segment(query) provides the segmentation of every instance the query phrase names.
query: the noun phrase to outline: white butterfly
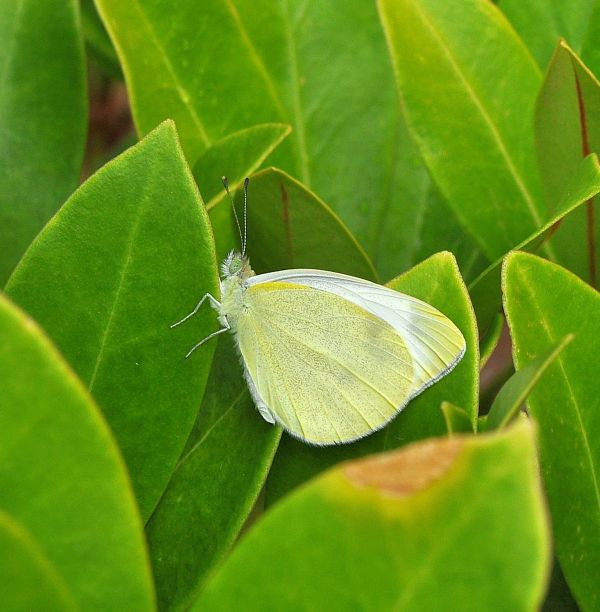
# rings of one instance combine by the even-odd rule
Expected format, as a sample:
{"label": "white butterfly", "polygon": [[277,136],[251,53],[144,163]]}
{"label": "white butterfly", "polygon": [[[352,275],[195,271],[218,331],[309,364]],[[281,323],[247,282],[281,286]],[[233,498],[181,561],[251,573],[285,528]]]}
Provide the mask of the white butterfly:
{"label": "white butterfly", "polygon": [[[299,269],[255,275],[245,254],[245,230],[241,253],[230,253],[221,266],[221,302],[207,293],[191,313],[174,325],[182,323],[198,311],[206,299],[216,311],[222,327],[192,348],[188,355],[210,338],[229,330],[233,331],[243,364],[245,377],[256,406],[266,421],[279,424],[292,435],[310,444],[327,445],[352,442],[385,426],[418,394],[453,369],[465,353],[465,339],[454,323],[433,307],[417,299],[365,280],[328,271]],[[246,196],[248,182],[247,178],[244,184]]]}

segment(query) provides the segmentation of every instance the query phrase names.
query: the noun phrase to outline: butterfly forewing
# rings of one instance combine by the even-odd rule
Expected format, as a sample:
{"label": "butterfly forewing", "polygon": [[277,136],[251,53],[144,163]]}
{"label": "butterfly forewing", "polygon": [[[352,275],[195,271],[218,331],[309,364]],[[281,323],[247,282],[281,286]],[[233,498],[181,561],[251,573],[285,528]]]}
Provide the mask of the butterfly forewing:
{"label": "butterfly forewing", "polygon": [[466,347],[463,335],[453,322],[429,304],[415,298],[365,280],[341,274],[326,271],[297,269],[280,271],[257,276],[250,279],[250,285],[279,282],[291,282],[335,294],[349,301],[386,322],[405,340],[414,360],[414,387],[410,396],[413,397],[450,371],[462,357]]}
{"label": "butterfly forewing", "polygon": [[384,426],[415,393],[415,360],[406,340],[385,320],[340,295],[301,284],[285,282],[262,282],[252,284],[248,289],[245,298],[247,309],[237,325],[237,338],[246,369],[260,397],[280,424],[293,435],[315,444],[343,443],[362,437]]}

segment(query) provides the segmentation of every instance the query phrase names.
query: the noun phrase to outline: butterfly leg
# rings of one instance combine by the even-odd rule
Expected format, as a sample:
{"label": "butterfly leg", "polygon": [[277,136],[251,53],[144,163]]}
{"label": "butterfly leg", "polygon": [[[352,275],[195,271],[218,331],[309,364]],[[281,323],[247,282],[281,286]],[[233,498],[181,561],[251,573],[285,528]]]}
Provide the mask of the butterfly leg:
{"label": "butterfly leg", "polygon": [[198,348],[203,344],[212,338],[218,335],[230,330],[230,325],[225,320],[225,327],[222,328],[210,334],[199,342],[194,346],[190,350],[185,357],[186,359]]}
{"label": "butterfly leg", "polygon": [[194,309],[190,313],[180,320],[169,327],[174,328],[190,318],[196,314],[207,298],[213,307],[218,310],[220,306],[220,302],[213,297],[210,293],[206,293],[199,302]]}

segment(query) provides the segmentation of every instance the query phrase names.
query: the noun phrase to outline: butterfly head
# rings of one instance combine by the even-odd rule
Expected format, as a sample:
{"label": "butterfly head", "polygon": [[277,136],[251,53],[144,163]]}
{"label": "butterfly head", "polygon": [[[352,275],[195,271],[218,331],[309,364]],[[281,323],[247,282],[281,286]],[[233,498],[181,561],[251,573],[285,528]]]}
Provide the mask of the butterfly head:
{"label": "butterfly head", "polygon": [[244,280],[254,275],[254,273],[250,266],[248,257],[238,252],[231,251],[222,262],[221,267],[221,275],[223,279],[237,277]]}

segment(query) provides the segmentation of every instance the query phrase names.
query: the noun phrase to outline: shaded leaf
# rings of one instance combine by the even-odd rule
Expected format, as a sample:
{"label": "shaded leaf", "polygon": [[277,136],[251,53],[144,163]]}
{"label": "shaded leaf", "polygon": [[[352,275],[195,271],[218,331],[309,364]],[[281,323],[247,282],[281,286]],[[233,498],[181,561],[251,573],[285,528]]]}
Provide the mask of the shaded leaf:
{"label": "shaded leaf", "polygon": [[[488,258],[495,259],[541,225],[546,214],[536,170],[531,124],[535,99],[540,82],[539,70],[522,44],[495,6],[486,0],[452,0],[441,3],[436,0],[380,0],[379,7],[407,120],[436,184],[461,222],[469,231]],[[511,75],[499,82],[497,74]]]}
{"label": "shaded leaf", "polygon": [[309,478],[340,461],[398,447],[422,438],[446,433],[446,424],[440,408],[442,401],[446,400],[463,407],[474,424],[477,414],[477,391],[479,355],[475,323],[467,292],[453,256],[449,253],[439,253],[389,283],[389,287],[416,297],[430,303],[451,319],[461,330],[466,340],[466,353],[462,360],[451,373],[418,396],[385,428],[355,443],[333,447],[312,447],[284,435],[267,481],[267,501],[271,503]]}
{"label": "shaded leaf", "polygon": [[551,364],[557,359],[561,352],[573,339],[574,335],[568,335],[543,354],[538,356],[513,374],[503,386],[494,400],[487,416],[486,425],[487,430],[499,429],[506,426],[516,415],[537,383]]}
{"label": "shaded leaf", "polygon": [[0,512],[0,574],[3,578],[0,582],[0,600],[5,610],[43,610],[47,612],[70,611],[78,610],[75,603],[59,574],[45,556],[43,552],[23,527],[4,512]]}
{"label": "shaded leaf", "polygon": [[[545,241],[552,238],[556,223],[585,203],[600,191],[600,165],[596,155],[591,155],[581,161],[569,185],[565,191],[561,202],[557,207],[557,212],[545,223],[522,242],[514,247],[515,250],[537,251]],[[501,266],[504,255],[488,266],[469,286],[469,291],[477,317],[478,325],[481,330],[487,330],[500,308],[501,298]]]}
{"label": "shaded leaf", "polygon": [[539,480],[532,427],[524,421],[506,432],[484,436],[464,436],[426,441],[397,452],[340,465],[286,499],[266,515],[243,540],[210,583],[192,610],[237,610],[241,601],[248,610],[303,610],[327,608],[333,610],[440,610],[452,602],[452,610],[534,610],[541,602],[549,568],[549,534]]}
{"label": "shaded leaf", "polygon": [[[596,109],[600,107],[600,84],[568,46],[562,40],[557,47],[538,98],[536,109],[536,141],[539,163],[547,200],[553,210],[561,205],[561,196],[572,181],[583,159],[591,153],[600,153],[600,115]],[[596,218],[592,199],[563,220],[555,232],[553,243],[559,262],[595,287],[598,281],[597,272],[600,256],[597,252],[600,239],[600,224]]]}
{"label": "shaded leaf", "polygon": [[244,178],[255,172],[290,133],[290,126],[283,124],[261,124],[229,134],[209,147],[199,158],[194,166],[193,173],[209,211],[212,207],[225,198],[225,194],[222,181],[222,176],[227,176],[232,190],[242,182]]}
{"label": "shaded leaf", "polygon": [[166,122],[141,142],[127,151],[92,176],[72,197],[38,237],[11,278],[6,289],[11,297],[41,323],[97,400],[116,435],[128,465],[144,519],[149,516],[163,490],[187,439],[203,394],[213,348],[208,346],[194,362],[183,360],[189,348],[215,326],[212,320],[200,318],[188,327],[170,330],[168,326],[189,312],[207,290],[216,295],[217,283],[214,249],[206,216],[194,182],[179,149],[173,124]]}
{"label": "shaded leaf", "polygon": [[548,350],[567,334],[575,334],[575,339],[548,368],[543,380],[532,390],[528,402],[529,413],[538,423],[541,466],[551,508],[556,551],[566,578],[575,597],[582,609],[597,609],[600,593],[600,585],[596,579],[600,566],[600,501],[598,475],[600,471],[600,398],[597,387],[597,357],[600,350],[600,295],[572,274],[554,264],[524,253],[508,255],[503,271],[504,305],[514,345],[514,359],[518,370],[522,369],[536,356]]}
{"label": "shaded leaf", "polygon": [[266,423],[260,416],[249,395],[232,339],[228,337],[220,340],[197,422],[181,459],[158,506],[148,523],[147,531],[159,601],[160,609],[187,609],[214,568],[235,540],[261,489],[282,431]]}
{"label": "shaded leaf", "polygon": [[96,61],[97,64],[107,76],[122,80],[123,76],[121,68],[116,53],[106,30],[98,14],[94,4],[94,0],[80,0],[81,6],[81,14],[82,28],[86,43],[86,47],[88,51]]}
{"label": "shaded leaf", "polygon": [[480,343],[480,371],[484,368],[497,347],[501,337],[504,326],[504,318],[501,313],[497,313]]}
{"label": "shaded leaf", "polygon": [[0,59],[2,86],[0,90],[0,173],[2,180],[0,201],[0,287],[4,284],[31,241],[77,184],[85,143],[87,118],[83,48],[80,31],[78,1],[72,0],[57,3],[51,0],[22,0],[18,2],[3,2],[0,7]]}
{"label": "shaded leaf", "polygon": [[126,470],[111,434],[90,396],[36,324],[5,299],[0,297],[0,396],[3,400],[0,415],[0,507],[20,523],[37,543],[50,564],[59,572],[81,610],[152,610],[154,605],[150,573],[140,521]]}
{"label": "shaded leaf", "polygon": [[[257,273],[292,268],[314,268],[346,273],[362,278],[375,279],[376,273],[368,257],[356,240],[339,218],[327,205],[300,183],[282,171],[274,168],[269,168],[253,176],[249,186],[251,205],[248,210],[248,250],[253,268]],[[229,202],[223,201],[220,206],[229,208]]]}

